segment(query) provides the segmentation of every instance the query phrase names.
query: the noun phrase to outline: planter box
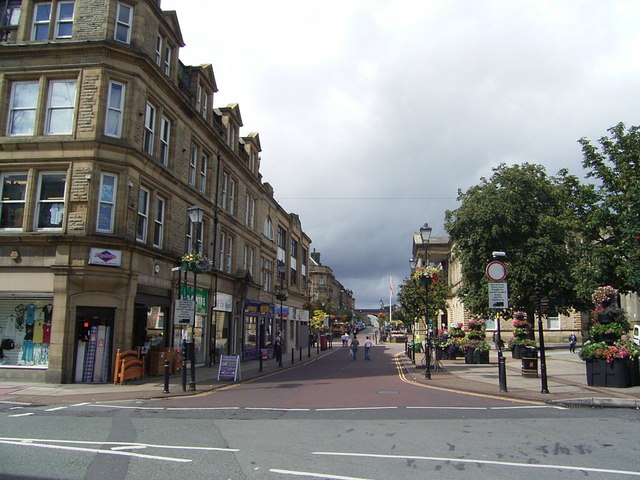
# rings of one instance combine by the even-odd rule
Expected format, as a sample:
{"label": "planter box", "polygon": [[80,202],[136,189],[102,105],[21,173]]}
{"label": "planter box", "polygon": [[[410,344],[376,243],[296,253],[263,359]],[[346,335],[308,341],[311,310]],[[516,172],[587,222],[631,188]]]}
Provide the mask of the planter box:
{"label": "planter box", "polygon": [[489,352],[475,349],[468,348],[466,352],[465,357],[465,364],[489,364]]}
{"label": "planter box", "polygon": [[524,345],[515,345],[512,351],[512,358],[517,359],[521,359],[525,353],[526,351],[526,346]]}
{"label": "planter box", "polygon": [[615,359],[613,362],[609,363],[602,359],[586,359],[587,384],[590,386],[595,386],[621,388],[626,388],[638,383],[638,362],[624,359]]}
{"label": "planter box", "polygon": [[620,338],[617,334],[613,333],[603,333],[605,334],[594,335],[593,340],[596,342],[604,341],[607,345],[613,345],[616,341],[620,339]]}
{"label": "planter box", "polygon": [[450,352],[449,353],[448,348],[440,348],[438,347],[434,350],[436,350],[435,354],[437,360],[455,360],[456,358],[456,351]]}

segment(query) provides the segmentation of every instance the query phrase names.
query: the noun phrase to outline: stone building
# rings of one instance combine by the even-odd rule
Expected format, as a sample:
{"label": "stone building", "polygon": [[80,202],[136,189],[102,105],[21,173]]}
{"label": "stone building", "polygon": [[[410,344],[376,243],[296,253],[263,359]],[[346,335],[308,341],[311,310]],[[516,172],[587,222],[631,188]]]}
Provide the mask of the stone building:
{"label": "stone building", "polygon": [[[298,217],[283,210],[274,199],[272,187],[260,175],[261,147],[258,133],[241,136],[242,118],[237,104],[216,108],[214,100],[218,89],[212,65],[185,66],[180,61],[179,50],[184,44],[176,12],[161,10],[160,0],[52,0],[47,2],[3,0],[0,33],[0,334],[7,339],[0,363],[0,376],[50,382],[103,382],[111,380],[115,349],[180,349],[183,336],[194,346],[197,363],[211,365],[219,354],[238,354],[244,359],[256,358],[259,348],[272,343],[276,327],[276,287],[282,283],[288,294],[279,315],[291,346],[305,341],[309,238],[303,231]],[[196,307],[191,324],[178,324],[173,310],[177,299],[195,299]],[[209,259],[213,266],[198,273],[187,269],[181,258],[189,252]]]}

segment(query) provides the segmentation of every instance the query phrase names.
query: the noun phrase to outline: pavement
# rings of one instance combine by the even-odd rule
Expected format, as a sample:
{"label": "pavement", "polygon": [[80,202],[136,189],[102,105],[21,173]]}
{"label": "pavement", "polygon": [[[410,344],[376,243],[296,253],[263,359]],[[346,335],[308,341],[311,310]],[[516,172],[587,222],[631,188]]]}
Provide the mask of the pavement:
{"label": "pavement", "polygon": [[[563,406],[613,408],[640,408],[640,386],[625,388],[609,388],[586,386],[586,366],[576,353],[570,353],[565,345],[546,347],[547,388],[550,393],[542,393],[542,377],[526,377],[521,374],[522,360],[511,358],[510,352],[506,352],[506,374],[507,392],[499,392],[497,353],[491,350],[489,364],[465,364],[464,359],[444,360],[432,367],[430,380],[425,379],[425,368],[420,366],[423,354],[416,354],[417,366],[404,352],[404,344],[384,343],[375,346],[383,345],[395,351],[396,362],[404,371],[404,379],[432,388],[528,403],[533,402]],[[190,390],[188,375],[186,391],[182,387],[182,375],[178,373],[169,377],[168,393],[165,393],[164,376],[147,376],[137,380],[130,380],[122,384],[51,384],[18,382],[14,380],[0,378],[0,404],[20,406],[54,405],[90,402],[134,401],[200,394],[230,385],[233,380],[218,380],[218,366],[196,368],[195,391]],[[291,368],[296,368],[341,350],[339,341],[333,343],[333,348],[322,350],[315,348],[283,357],[282,367],[273,359],[263,361],[262,372],[258,360],[240,363],[240,379],[235,382],[245,382]]]}

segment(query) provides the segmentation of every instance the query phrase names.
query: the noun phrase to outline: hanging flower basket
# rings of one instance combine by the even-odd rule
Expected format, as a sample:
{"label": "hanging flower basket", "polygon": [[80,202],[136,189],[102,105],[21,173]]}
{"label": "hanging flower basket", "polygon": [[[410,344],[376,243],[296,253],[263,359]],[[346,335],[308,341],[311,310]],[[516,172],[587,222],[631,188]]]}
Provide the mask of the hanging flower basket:
{"label": "hanging flower basket", "polygon": [[437,282],[440,278],[440,269],[433,267],[418,267],[413,272],[412,276],[415,280],[419,280],[421,284],[426,285]]}
{"label": "hanging flower basket", "polygon": [[186,271],[190,271],[196,273],[202,273],[210,271],[212,267],[212,263],[206,256],[194,253],[189,253],[182,256],[182,269]]}
{"label": "hanging flower basket", "polygon": [[282,301],[287,300],[287,294],[286,292],[281,290],[277,290],[275,293],[275,295],[276,299]]}

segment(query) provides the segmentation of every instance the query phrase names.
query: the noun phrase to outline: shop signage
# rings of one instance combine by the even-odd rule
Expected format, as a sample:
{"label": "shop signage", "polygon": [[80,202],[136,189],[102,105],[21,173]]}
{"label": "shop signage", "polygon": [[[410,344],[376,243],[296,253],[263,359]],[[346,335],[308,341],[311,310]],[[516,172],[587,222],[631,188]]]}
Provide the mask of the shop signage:
{"label": "shop signage", "polygon": [[232,295],[227,294],[218,292],[216,292],[216,301],[213,307],[214,312],[215,311],[232,312],[233,308],[233,299]]}
{"label": "shop signage", "polygon": [[[208,312],[208,290],[199,288],[196,291],[196,313],[202,315],[206,315]],[[183,284],[180,289],[180,296],[183,298],[193,300],[193,286],[189,285],[185,287]]]}
{"label": "shop signage", "polygon": [[121,266],[122,254],[122,250],[115,250],[99,248],[91,248],[89,258],[89,264],[97,265],[110,266],[118,267]]}

